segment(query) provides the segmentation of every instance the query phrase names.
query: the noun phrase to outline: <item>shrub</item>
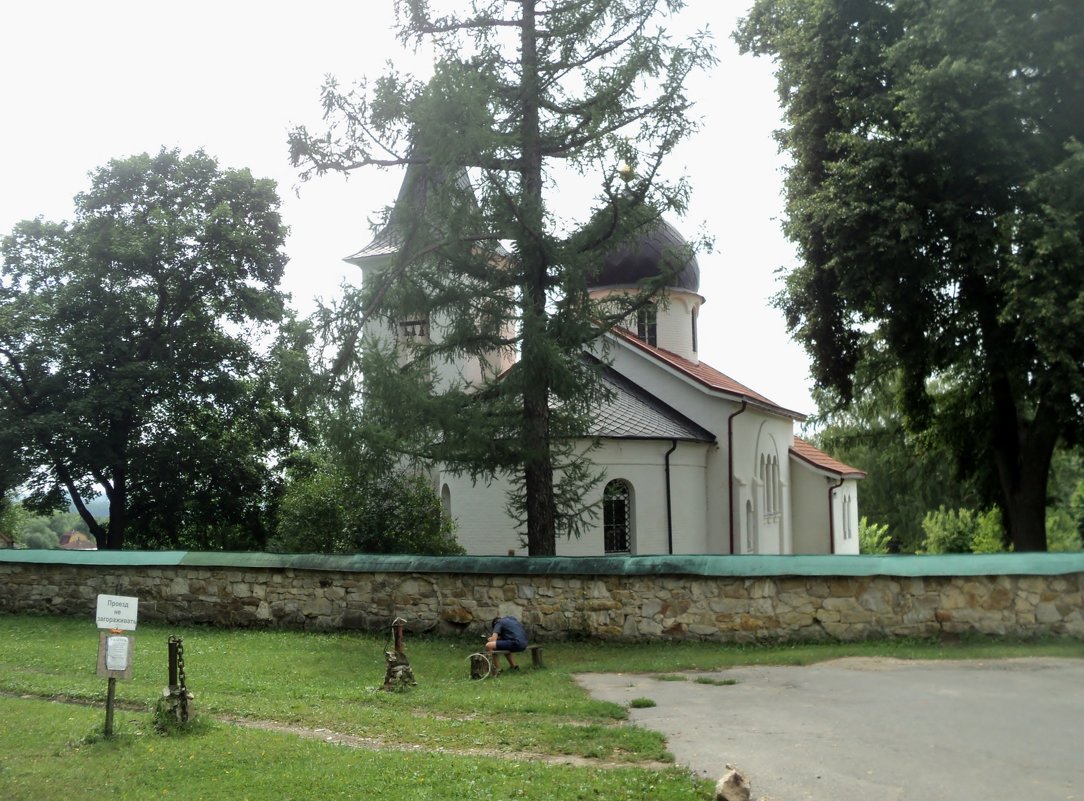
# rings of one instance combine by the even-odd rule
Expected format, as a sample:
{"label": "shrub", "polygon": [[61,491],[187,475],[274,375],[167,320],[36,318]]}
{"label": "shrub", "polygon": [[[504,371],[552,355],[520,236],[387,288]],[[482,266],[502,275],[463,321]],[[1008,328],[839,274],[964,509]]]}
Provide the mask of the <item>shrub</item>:
{"label": "shrub", "polygon": [[921,525],[926,536],[921,552],[933,554],[958,553],[982,553],[999,552],[1005,550],[1003,529],[999,512],[994,508],[981,513],[970,509],[947,510],[942,505],[936,512],[927,512]]}
{"label": "shrub", "polygon": [[318,456],[312,456],[293,469],[280,505],[277,534],[270,544],[271,549],[291,552],[362,553],[462,554],[464,550],[454,538],[454,524],[443,511],[439,499],[424,478],[400,472],[391,472],[381,475],[357,475]]}
{"label": "shrub", "polygon": [[1046,519],[1047,545],[1049,551],[1079,551],[1082,547],[1081,535],[1077,523],[1073,518],[1071,512],[1064,509],[1053,509],[1048,511]]}
{"label": "shrub", "polygon": [[889,552],[890,537],[888,524],[879,524],[869,522],[866,516],[861,516],[859,523],[859,541],[860,553],[869,554],[885,554]]}
{"label": "shrub", "polygon": [[997,509],[991,509],[976,515],[976,530],[971,541],[971,551],[975,553],[994,553],[1006,551],[1004,528],[1002,524],[1001,515]]}

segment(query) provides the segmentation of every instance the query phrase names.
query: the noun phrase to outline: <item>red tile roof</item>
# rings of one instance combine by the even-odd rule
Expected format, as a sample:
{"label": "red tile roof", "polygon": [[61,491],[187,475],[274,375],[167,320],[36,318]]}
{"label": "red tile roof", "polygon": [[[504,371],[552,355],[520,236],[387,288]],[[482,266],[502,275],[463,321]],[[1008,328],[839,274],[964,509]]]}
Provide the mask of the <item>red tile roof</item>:
{"label": "red tile roof", "polygon": [[613,333],[621,340],[670,366],[697,382],[711,389],[738,396],[756,404],[800,421],[805,419],[805,415],[782,407],[760,394],[736,381],[702,361],[695,363],[676,354],[645,343],[630,332],[621,328],[613,328]]}
{"label": "red tile roof", "polygon": [[833,473],[845,478],[865,478],[867,474],[863,471],[845,464],[833,458],[806,441],[796,436],[793,445],[790,449],[790,453],[797,458],[825,471]]}
{"label": "red tile roof", "polygon": [[97,550],[96,541],[86,534],[77,530],[70,530],[59,538],[58,548],[68,550]]}

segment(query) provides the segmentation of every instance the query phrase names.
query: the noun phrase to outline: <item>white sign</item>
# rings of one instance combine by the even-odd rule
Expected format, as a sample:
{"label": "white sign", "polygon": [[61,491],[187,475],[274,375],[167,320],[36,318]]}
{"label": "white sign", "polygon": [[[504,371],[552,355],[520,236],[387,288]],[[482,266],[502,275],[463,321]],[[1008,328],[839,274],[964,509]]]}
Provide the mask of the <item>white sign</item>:
{"label": "white sign", "polygon": [[136,629],[138,609],[138,598],[121,596],[97,595],[96,622],[98,628],[131,631]]}
{"label": "white sign", "polygon": [[106,655],[106,669],[110,671],[124,671],[128,668],[129,652],[129,641],[127,637],[123,636],[111,636],[107,638]]}

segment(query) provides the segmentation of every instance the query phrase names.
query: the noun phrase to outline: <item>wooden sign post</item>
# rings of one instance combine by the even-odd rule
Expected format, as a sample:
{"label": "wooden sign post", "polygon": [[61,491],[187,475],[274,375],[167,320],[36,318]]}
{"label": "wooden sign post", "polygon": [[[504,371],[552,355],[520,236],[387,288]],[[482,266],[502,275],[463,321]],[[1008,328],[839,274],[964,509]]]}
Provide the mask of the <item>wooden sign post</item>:
{"label": "wooden sign post", "polygon": [[134,597],[98,595],[97,600],[96,623],[100,630],[97,669],[97,675],[108,679],[106,709],[105,736],[113,736],[113,714],[116,682],[117,678],[127,680],[132,678],[132,658],[135,636],[125,632],[135,631],[138,612],[138,599]]}

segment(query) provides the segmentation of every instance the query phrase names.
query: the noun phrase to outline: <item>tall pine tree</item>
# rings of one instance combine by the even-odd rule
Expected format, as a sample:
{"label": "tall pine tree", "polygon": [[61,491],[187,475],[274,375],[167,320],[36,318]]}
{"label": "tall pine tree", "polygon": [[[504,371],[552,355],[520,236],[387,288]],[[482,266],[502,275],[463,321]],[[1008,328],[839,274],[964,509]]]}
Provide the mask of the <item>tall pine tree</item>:
{"label": "tall pine tree", "polygon": [[[425,82],[393,72],[347,91],[331,80],[322,92],[329,129],[319,135],[300,128],[291,133],[292,158],[305,178],[328,171],[409,164],[407,181],[385,230],[396,254],[379,278],[327,311],[325,323],[339,349],[335,365],[344,399],[351,402],[364,374],[363,416],[368,441],[476,476],[513,475],[512,506],[524,523],[530,555],[553,555],[558,533],[576,534],[585,517],[581,498],[594,477],[573,440],[586,431],[586,411],[598,391],[594,368],[582,352],[665,286],[667,275],[645,283],[620,301],[596,302],[589,294],[591,275],[622,242],[657,225],[662,213],[684,209],[687,185],[660,179],[662,162],[695,127],[683,84],[688,74],[713,62],[706,31],[675,44],[663,28],[683,4],[678,0],[477,0],[468,15],[436,15],[425,0],[398,2],[402,43],[430,43],[436,55],[434,74]],[[554,211],[561,171],[598,178],[597,194],[585,220],[565,221]],[[375,341],[358,343],[364,319],[428,320],[428,331],[393,350]],[[456,373],[445,367],[479,363],[481,369]]]}

